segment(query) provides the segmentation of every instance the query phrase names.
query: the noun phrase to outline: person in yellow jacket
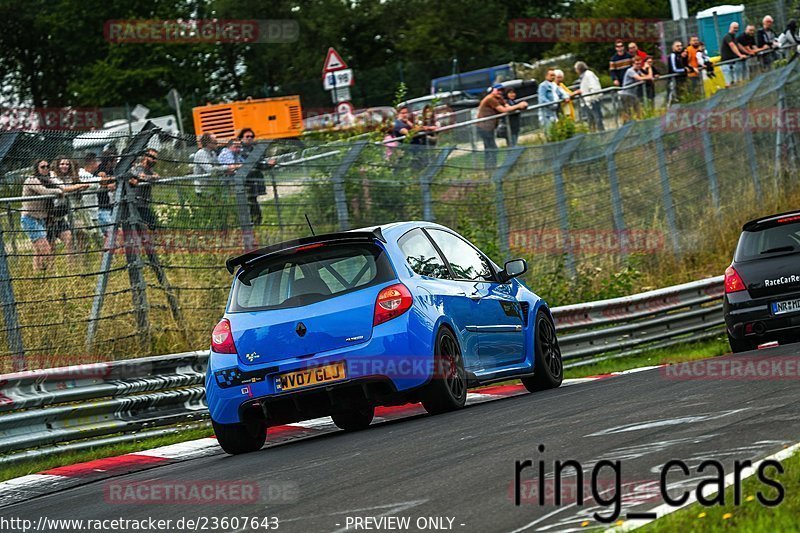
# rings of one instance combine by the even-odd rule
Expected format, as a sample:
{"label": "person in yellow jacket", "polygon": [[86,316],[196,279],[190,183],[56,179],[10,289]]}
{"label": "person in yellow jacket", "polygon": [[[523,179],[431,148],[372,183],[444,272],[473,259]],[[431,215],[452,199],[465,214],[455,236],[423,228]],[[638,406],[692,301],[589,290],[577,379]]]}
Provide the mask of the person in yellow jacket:
{"label": "person in yellow jacket", "polygon": [[567,100],[561,104],[561,109],[563,116],[571,118],[574,121],[576,117],[575,112],[574,105],[572,101],[572,91],[563,83],[564,77],[564,72],[556,68],[555,73],[556,78],[555,83],[558,88],[562,93],[562,99]]}

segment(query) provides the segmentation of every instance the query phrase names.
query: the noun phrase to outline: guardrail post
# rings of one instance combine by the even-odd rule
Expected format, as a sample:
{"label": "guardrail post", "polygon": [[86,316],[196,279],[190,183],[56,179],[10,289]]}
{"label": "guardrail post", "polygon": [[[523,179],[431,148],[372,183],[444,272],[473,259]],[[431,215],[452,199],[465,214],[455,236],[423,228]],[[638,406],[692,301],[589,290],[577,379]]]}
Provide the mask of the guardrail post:
{"label": "guardrail post", "polygon": [[495,202],[497,218],[497,227],[498,237],[500,244],[500,250],[504,260],[510,260],[509,232],[509,228],[505,203],[505,198],[503,184],[503,180],[525,150],[525,147],[517,147],[505,150],[506,156],[501,164],[494,172],[491,178],[495,187]]}
{"label": "guardrail post", "polygon": [[449,156],[455,147],[446,147],[440,150],[438,156],[426,168],[419,178],[420,187],[421,193],[423,220],[430,222],[435,221],[435,216],[432,208],[431,185],[434,177],[442,167]]}
{"label": "guardrail post", "polygon": [[148,122],[127,146],[115,168],[116,180],[116,186],[112,211],[113,224],[111,228],[106,229],[105,249],[101,260],[101,264],[88,324],[86,343],[87,351],[92,351],[97,330],[98,322],[102,309],[111,266],[116,249],[117,230],[123,225],[124,212],[127,208],[124,203],[127,186],[127,174],[148,143],[151,138],[158,130],[154,124]]}
{"label": "guardrail post", "polygon": [[576,136],[562,143],[561,149],[553,163],[554,181],[557,202],[566,263],[565,266],[570,277],[575,278],[577,275],[570,231],[570,227],[568,207],[568,201],[565,188],[562,169],[564,165],[582,142],[584,136]]}
{"label": "guardrail post", "polygon": [[680,244],[674,206],[666,163],[666,157],[663,142],[661,124],[656,124],[654,132],[653,141],[656,147],[658,168],[662,187],[662,200],[673,247],[673,251],[676,258],[680,258]]}
{"label": "guardrail post", "polygon": [[349,214],[347,205],[344,181],[345,176],[367,145],[367,141],[357,141],[345,155],[342,161],[336,169],[331,177],[333,188],[334,198],[337,215],[338,226],[341,231],[345,231],[350,229]]}
{"label": "guardrail post", "polygon": [[634,122],[628,122],[621,128],[616,131],[612,140],[607,147],[605,153],[609,179],[609,184],[611,195],[612,211],[615,229],[619,233],[620,253],[623,259],[627,257],[628,249],[628,242],[626,231],[627,230],[624,218],[624,208],[619,186],[615,156],[619,146],[633,126]]}
{"label": "guardrail post", "polygon": [[20,371],[25,370],[27,366],[17,311],[10,270],[8,263],[7,256],[3,234],[2,226],[0,224],[0,303],[3,307],[3,313],[8,346],[12,357],[12,366],[14,371]]}
{"label": "guardrail post", "polygon": [[264,156],[270,143],[256,143],[247,158],[235,172],[232,177],[233,181],[239,225],[242,232],[242,243],[245,251],[253,250],[256,246],[253,223],[251,218],[249,201],[247,195],[247,177]]}

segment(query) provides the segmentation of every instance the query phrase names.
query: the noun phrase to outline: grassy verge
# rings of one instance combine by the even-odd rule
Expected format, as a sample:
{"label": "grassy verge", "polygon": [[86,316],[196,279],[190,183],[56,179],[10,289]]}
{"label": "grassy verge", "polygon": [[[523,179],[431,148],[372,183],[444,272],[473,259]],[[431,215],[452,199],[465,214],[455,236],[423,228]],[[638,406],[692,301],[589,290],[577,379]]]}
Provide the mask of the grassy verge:
{"label": "grassy verge", "polygon": [[682,344],[667,348],[650,350],[634,356],[617,359],[611,359],[588,365],[566,369],[565,378],[577,378],[603,374],[635,368],[670,363],[676,363],[713,357],[729,353],[730,349],[727,341],[721,336],[710,341],[703,342]]}
{"label": "grassy verge", "polygon": [[6,480],[62,466],[70,465],[144,450],[211,436],[214,434],[210,427],[190,430],[160,437],[152,437],[121,444],[103,446],[81,451],[61,453],[48,457],[33,459],[10,465],[0,465],[0,481]]}
{"label": "grassy verge", "polygon": [[782,463],[785,470],[783,474],[777,474],[772,468],[767,471],[768,476],[779,481],[785,490],[785,499],[774,508],[764,507],[757,498],[757,493],[761,492],[766,499],[777,499],[777,492],[772,488],[764,485],[754,476],[744,480],[741,505],[737,506],[733,505],[733,486],[726,490],[725,499],[728,505],[706,508],[696,503],[688,507],[666,516],[646,526],[642,531],[651,532],[693,531],[716,532],[736,530],[758,532],[797,531],[797,521],[800,514],[800,454],[797,453]]}

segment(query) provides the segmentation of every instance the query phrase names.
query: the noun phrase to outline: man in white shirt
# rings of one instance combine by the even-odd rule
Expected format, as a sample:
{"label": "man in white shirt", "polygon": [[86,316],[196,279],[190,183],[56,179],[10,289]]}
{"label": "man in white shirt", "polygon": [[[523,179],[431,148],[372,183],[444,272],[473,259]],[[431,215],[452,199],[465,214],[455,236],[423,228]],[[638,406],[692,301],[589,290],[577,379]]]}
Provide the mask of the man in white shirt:
{"label": "man in white shirt", "polygon": [[[219,165],[216,153],[217,140],[214,134],[206,133],[199,138],[200,148],[195,154],[193,159],[194,165],[193,170],[193,174],[198,175],[209,175],[219,169]],[[202,195],[203,185],[203,178],[196,177],[194,181],[195,191],[198,196]]]}
{"label": "man in white shirt", "polygon": [[589,70],[587,64],[582,61],[575,62],[574,69],[579,76],[580,84],[579,89],[573,92],[573,96],[581,94],[584,104],[583,108],[588,117],[589,126],[591,131],[604,131],[604,126],[602,112],[602,95],[592,95],[602,89],[601,85],[597,76],[593,71]]}

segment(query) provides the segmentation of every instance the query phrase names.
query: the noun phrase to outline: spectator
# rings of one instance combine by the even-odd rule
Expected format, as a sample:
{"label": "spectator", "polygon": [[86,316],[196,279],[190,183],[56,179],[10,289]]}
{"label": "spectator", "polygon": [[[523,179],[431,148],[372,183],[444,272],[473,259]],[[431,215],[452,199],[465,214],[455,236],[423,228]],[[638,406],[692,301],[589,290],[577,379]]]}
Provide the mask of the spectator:
{"label": "spectator", "polygon": [[416,132],[414,125],[410,118],[410,114],[408,108],[405,106],[400,106],[397,111],[397,116],[394,122],[391,133],[393,138],[398,138],[407,136]]}
{"label": "spectator", "polygon": [[653,65],[653,58],[649,56],[643,61],[643,72],[646,74],[646,78],[643,89],[647,99],[652,105],[655,101],[655,81],[658,77],[658,74]]}
{"label": "spectator", "polygon": [[[757,47],[756,42],[756,30],[754,25],[747,25],[743,34],[738,37],[736,41],[743,54],[748,57],[757,55],[762,50]],[[749,78],[749,62],[742,61],[738,63],[740,75],[742,80]]]}
{"label": "spectator", "polygon": [[700,75],[700,68],[698,59],[699,47],[699,37],[693,35],[690,39],[689,45],[686,49],[685,67],[687,71],[687,78],[689,82],[689,90],[691,95],[695,98],[703,97],[703,88],[701,84],[702,79]]}
{"label": "spectator", "polygon": [[[92,233],[102,235],[101,224],[99,220],[99,207],[98,192],[103,188],[101,185],[102,179],[98,174],[100,162],[95,153],[89,152],[84,156],[83,165],[78,172],[78,176],[81,183],[86,185],[85,191],[81,197],[81,210],[85,215],[79,218],[84,222],[83,228],[87,234],[89,229],[93,230]],[[77,223],[78,217],[76,217],[76,229],[78,229]]]}
{"label": "spectator", "polygon": [[673,41],[672,50],[667,59],[668,73],[677,75],[670,80],[670,96],[668,100],[673,101],[677,101],[681,99],[685,91],[686,76],[687,72],[686,62],[688,53],[683,48],[682,42],[679,40]]}
{"label": "spectator", "polygon": [[422,110],[420,122],[417,128],[425,134],[418,136],[420,139],[420,144],[431,146],[436,146],[438,139],[436,133],[436,131],[440,125],[436,120],[433,107],[429,104],[426,104]]}
{"label": "spectator", "polygon": [[240,140],[236,138],[228,140],[226,147],[220,152],[218,159],[219,164],[224,167],[223,172],[227,175],[233,175],[241,166],[245,159],[241,156],[242,144]]}
{"label": "spectator", "polygon": [[[507,118],[507,134],[506,138],[509,147],[517,146],[520,128],[520,117],[519,113],[512,113]],[[509,106],[515,106],[519,103],[515,100],[517,96],[515,88],[509,88],[506,92],[506,104]]]}
{"label": "spectator", "polygon": [[557,120],[557,116],[556,105],[544,105],[547,104],[556,104],[561,100],[560,96],[560,92],[555,82],[555,69],[549,68],[545,76],[545,80],[540,83],[537,91],[538,97],[538,104],[542,105],[539,109],[539,119],[542,126],[546,129],[549,125]]}
{"label": "spectator", "polygon": [[644,63],[640,57],[635,57],[633,67],[626,72],[623,82],[623,88],[620,92],[623,104],[623,108],[627,118],[631,118],[635,115],[638,115],[641,109],[640,102],[642,91],[642,85],[633,86],[638,83],[653,79],[653,74],[647,72],[644,68]]}
{"label": "spectator", "polygon": [[698,48],[697,57],[698,65],[702,73],[702,77],[703,79],[715,77],[714,67],[714,63],[710,59],[706,52],[705,45],[702,41],[698,43]]}
{"label": "spectator", "polygon": [[789,21],[785,30],[778,38],[778,43],[781,50],[791,50],[792,56],[791,54],[790,61],[792,61],[797,55],[797,49],[800,44],[800,36],[798,36],[798,32],[797,23],[795,19]]}
{"label": "spectator", "polygon": [[98,210],[98,223],[103,233],[108,237],[113,230],[113,203],[109,193],[116,191],[115,170],[119,158],[116,149],[112,147],[105,150],[101,153],[97,174],[101,179],[101,189],[97,192]]}
{"label": "spectator", "polygon": [[146,150],[140,159],[137,165],[132,168],[130,174],[129,183],[134,191],[134,204],[141,220],[150,230],[156,229],[156,218],[154,213],[150,206],[152,199],[152,183],[160,177],[154,170],[157,163],[158,153],[156,149],[151,148]]}
{"label": "spectator", "polygon": [[200,149],[194,154],[193,161],[193,172],[196,176],[194,182],[195,192],[197,196],[201,196],[203,191],[203,183],[204,179],[198,176],[212,174],[219,168],[219,163],[217,159],[216,150],[218,145],[217,140],[215,135],[211,133],[205,133],[199,138]]}
{"label": "spectator", "polygon": [[[507,113],[519,110],[525,109],[529,106],[527,102],[520,102],[513,106],[507,105],[503,95],[503,86],[500,84],[494,84],[492,88],[491,92],[482,99],[479,105],[477,116],[479,118],[484,118],[503,113]],[[496,165],[496,152],[497,146],[495,136],[495,130],[497,126],[497,119],[480,121],[476,124],[477,130],[482,139],[485,152],[485,169],[493,169]]]}
{"label": "spectator", "polygon": [[629,42],[627,46],[628,54],[633,58],[637,57],[641,57],[644,63],[650,56],[645,52],[639,49],[637,43],[633,42]]}
{"label": "spectator", "polygon": [[397,148],[399,144],[393,134],[393,122],[388,118],[381,123],[381,130],[384,135],[382,143],[385,147],[385,159],[390,160],[394,153],[395,148]]}
{"label": "spectator", "polygon": [[769,68],[776,58],[774,51],[779,45],[777,36],[772,28],[774,21],[772,17],[768,15],[762,19],[762,26],[758,31],[756,37],[756,46],[761,50],[770,50],[770,53],[763,54],[761,58],[762,66],[766,68]]}
{"label": "spectator", "polygon": [[609,71],[612,81],[615,86],[622,86],[623,84],[625,72],[632,66],[633,58],[626,50],[625,43],[621,40],[617,40],[615,43],[615,51],[610,60],[609,65]]}
{"label": "spectator", "polygon": [[[261,224],[262,219],[262,215],[258,201],[258,197],[266,193],[263,173],[258,169],[258,165],[254,164],[251,171],[248,172],[246,179],[246,192],[250,213],[251,220],[253,224],[257,225]],[[240,132],[238,136],[242,146],[241,155],[243,161],[247,161],[255,146],[255,131],[248,127],[244,127]]]}
{"label": "spectator", "polygon": [[743,59],[747,57],[741,50],[736,41],[736,34],[739,30],[739,26],[738,22],[732,22],[729,27],[729,31],[722,40],[720,46],[721,62],[735,61],[734,63],[726,64],[721,66],[726,85],[729,87],[741,81],[742,68],[737,65],[743,64]]}
{"label": "spectator", "polygon": [[[31,241],[34,249],[33,267],[37,272],[46,270],[53,265],[52,246],[47,237],[47,220],[54,208],[53,198],[34,198],[24,201],[22,205],[20,222],[22,228],[26,233]],[[32,176],[26,179],[23,185],[22,196],[27,197],[33,197],[53,195],[63,198],[64,192],[51,178],[49,171],[50,166],[48,162],[42,159],[34,164]]]}
{"label": "spectator", "polygon": [[579,61],[575,63],[574,68],[579,77],[580,87],[572,94],[581,96],[584,104],[582,108],[586,114],[589,125],[590,131],[604,131],[601,100],[602,96],[598,94],[593,96],[591,93],[596,93],[602,90],[601,85],[597,76],[593,71],[589,70],[585,62]]}
{"label": "spectator", "polygon": [[572,92],[563,82],[564,78],[564,72],[559,69],[554,70],[555,78],[554,82],[560,92],[559,96],[563,101],[560,108],[562,115],[575,121],[575,114],[574,105],[571,100]]}
{"label": "spectator", "polygon": [[80,204],[80,196],[75,197],[74,203],[66,194],[78,193],[88,187],[80,185],[77,168],[73,160],[63,155],[58,155],[50,165],[50,171],[51,181],[65,193],[64,197],[53,199],[53,206],[47,219],[47,225],[48,239],[51,243],[58,239],[62,241],[69,252],[75,253],[74,223],[76,223],[83,228],[90,226],[90,222],[83,209],[73,209]]}

